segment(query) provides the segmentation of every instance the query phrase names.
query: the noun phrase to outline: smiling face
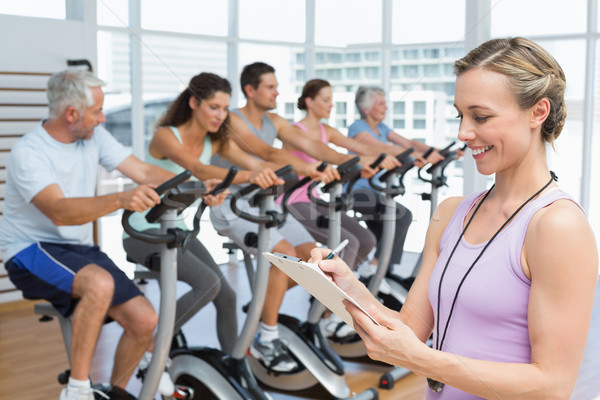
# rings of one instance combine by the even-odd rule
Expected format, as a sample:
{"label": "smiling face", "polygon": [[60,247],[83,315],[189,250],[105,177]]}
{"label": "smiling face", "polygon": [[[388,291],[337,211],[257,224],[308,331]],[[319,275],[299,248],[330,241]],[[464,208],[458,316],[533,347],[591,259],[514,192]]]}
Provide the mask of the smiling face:
{"label": "smiling face", "polygon": [[73,140],[87,140],[91,138],[94,132],[94,128],[105,121],[105,117],[103,113],[103,109],[104,93],[100,87],[90,87],[94,104],[86,108],[81,112],[74,108],[68,109],[66,113],[69,113],[71,118],[69,131]]}
{"label": "smiling face", "polygon": [[366,110],[366,115],[370,118],[376,121],[383,121],[385,117],[388,108],[386,102],[385,95],[379,93],[373,94],[373,103],[370,109]]}
{"label": "smiling face", "polygon": [[306,98],[306,104],[307,108],[313,115],[319,119],[328,119],[330,116],[331,110],[333,106],[332,99],[332,90],[330,86],[322,87],[314,98]]}
{"label": "smiling face", "polygon": [[507,77],[501,74],[480,68],[475,68],[459,75],[456,81],[454,104],[460,119],[458,138],[469,146],[476,161],[478,172],[487,175],[527,163],[528,158],[533,158],[538,147],[543,146],[538,129],[537,134],[532,123],[532,109],[523,110],[519,108]]}
{"label": "smiling face", "polygon": [[213,96],[205,100],[198,100],[192,97],[190,105],[194,111],[194,117],[202,128],[211,133],[217,132],[227,117],[230,98],[229,94],[222,92],[215,92]]}

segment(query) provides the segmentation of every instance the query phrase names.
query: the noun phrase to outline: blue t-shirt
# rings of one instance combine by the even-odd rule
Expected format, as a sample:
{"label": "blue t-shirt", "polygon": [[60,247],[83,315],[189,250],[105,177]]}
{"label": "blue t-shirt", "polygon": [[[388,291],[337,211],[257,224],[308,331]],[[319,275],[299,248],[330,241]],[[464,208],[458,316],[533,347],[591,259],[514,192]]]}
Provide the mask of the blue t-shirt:
{"label": "blue t-shirt", "polygon": [[388,140],[389,133],[391,132],[391,128],[390,128],[382,122],[377,125],[378,135],[373,131],[366,121],[361,119],[356,121],[349,126],[348,131],[348,137],[355,138],[358,134],[362,132],[366,132],[381,142],[387,144]]}
{"label": "blue t-shirt", "polygon": [[[349,126],[348,131],[348,137],[355,138],[358,134],[362,132],[366,132],[381,142],[387,144],[389,134],[392,130],[388,126],[381,122],[377,125],[378,135],[373,131],[366,121],[361,119],[356,121]],[[362,189],[366,189],[373,190],[369,184],[368,180],[364,178],[360,178],[353,187],[353,190]],[[375,184],[382,185],[377,176],[374,179]]]}
{"label": "blue t-shirt", "polygon": [[66,198],[91,197],[95,196],[99,164],[111,172],[130,155],[130,151],[120,144],[107,130],[100,126],[96,127],[90,140],[81,140],[71,143],[62,143],[53,139],[41,124],[21,138],[13,147],[7,165],[7,176],[4,211],[0,223],[0,250],[5,261],[33,243],[41,241],[85,245],[93,245],[93,231],[91,222],[81,225],[57,226],[30,201],[43,189],[52,184],[58,184]]}

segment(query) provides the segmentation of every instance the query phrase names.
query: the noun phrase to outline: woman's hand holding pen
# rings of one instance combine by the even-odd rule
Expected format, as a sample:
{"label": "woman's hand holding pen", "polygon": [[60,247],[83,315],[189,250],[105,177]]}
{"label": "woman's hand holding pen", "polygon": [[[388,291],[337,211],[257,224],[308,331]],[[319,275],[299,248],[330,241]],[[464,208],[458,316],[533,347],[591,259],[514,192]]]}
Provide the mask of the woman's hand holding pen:
{"label": "woman's hand holding pen", "polygon": [[338,257],[328,260],[324,259],[331,253],[331,250],[323,248],[314,248],[311,252],[311,259],[308,261],[317,264],[322,269],[324,273],[330,276],[335,284],[350,295],[353,287],[360,283],[348,266],[343,260]]}

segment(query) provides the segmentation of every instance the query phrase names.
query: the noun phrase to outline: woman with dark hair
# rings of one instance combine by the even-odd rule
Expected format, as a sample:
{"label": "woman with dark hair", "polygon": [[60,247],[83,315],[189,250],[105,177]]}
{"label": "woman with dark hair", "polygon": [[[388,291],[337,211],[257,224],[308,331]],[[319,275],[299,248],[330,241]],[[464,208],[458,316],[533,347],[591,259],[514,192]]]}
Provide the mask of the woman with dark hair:
{"label": "woman with dark hair", "polygon": [[[364,341],[370,357],[406,368],[428,378],[427,400],[512,399],[570,399],[584,355],[598,279],[598,253],[593,233],[584,212],[574,200],[557,186],[555,174],[548,169],[546,150],[561,133],[566,117],[565,94],[566,82],[563,70],[548,52],[532,41],[523,38],[491,39],[455,62],[456,81],[454,103],[460,122],[458,138],[468,145],[480,174],[495,176],[495,184],[488,190],[442,201],[432,219],[427,234],[422,267],[399,314],[386,309],[363,288],[339,259],[322,261],[328,250],[312,250],[313,260],[330,274],[336,284],[350,295],[382,325],[376,325],[356,307],[349,305],[356,329]],[[425,344],[433,331],[433,349]]]}
{"label": "woman with dark hair", "polygon": [[[158,122],[158,127],[150,144],[146,159],[148,163],[160,166],[177,174],[188,168],[193,174],[192,179],[204,180],[210,190],[228,173],[225,169],[210,165],[210,158],[217,153],[247,170],[238,171],[233,183],[254,183],[264,188],[278,182],[278,178],[271,169],[241,150],[234,142],[228,139],[227,121],[231,87],[228,81],[212,73],[202,73],[192,78],[189,85],[169,107],[166,113]],[[233,349],[237,336],[236,298],[235,293],[208,251],[200,241],[194,238],[185,252],[177,252],[178,279],[189,284],[191,289],[178,299],[174,329],[175,333],[205,305],[212,301],[216,309],[218,338],[223,351],[228,353]],[[143,263],[147,255],[157,251],[158,246],[126,236],[123,240],[123,245],[128,255],[136,261]],[[142,214],[133,214],[130,221],[137,230],[160,230],[159,224],[149,224]],[[203,199],[211,206],[221,204],[227,194],[223,193],[216,198],[208,196]],[[186,227],[181,220],[179,226]]]}

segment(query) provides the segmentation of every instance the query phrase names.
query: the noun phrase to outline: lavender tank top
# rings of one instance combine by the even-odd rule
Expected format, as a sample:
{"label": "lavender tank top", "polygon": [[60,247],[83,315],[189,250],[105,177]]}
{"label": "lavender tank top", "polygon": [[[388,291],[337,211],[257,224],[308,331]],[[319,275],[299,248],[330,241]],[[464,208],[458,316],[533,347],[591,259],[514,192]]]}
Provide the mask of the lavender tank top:
{"label": "lavender tank top", "polygon": [[[308,189],[309,183],[300,188],[295,191],[290,197],[287,204],[292,204],[300,202],[312,202],[308,196]],[[304,161],[308,163],[315,163],[318,161],[304,152],[297,150],[289,152],[296,156]],[[328,142],[325,128],[323,124],[319,124],[320,128],[321,136],[321,143],[327,144]],[[302,123],[298,122],[293,124],[294,126],[298,126],[302,131],[307,132],[306,127]],[[280,204],[282,200],[281,196],[277,199],[277,203]],[[316,189],[311,193],[315,196],[318,196]],[[300,180],[304,177],[299,177]]]}
{"label": "lavender tank top", "polygon": [[[531,363],[531,353],[528,328],[528,303],[531,281],[522,270],[521,253],[529,222],[536,212],[559,199],[566,199],[576,202],[567,194],[559,190],[553,190],[530,202],[498,235],[484,253],[466,279],[460,291],[447,331],[442,350],[470,358],[500,362]],[[442,335],[456,290],[465,273],[487,242],[476,244],[468,243],[463,236],[451,260],[442,284],[440,310],[440,330]],[[440,242],[440,255],[433,270],[428,289],[428,296],[436,320],[439,280],[445,264],[462,231],[467,213],[482,193],[475,193],[467,197],[460,203],[442,235]],[[481,398],[446,385],[441,392],[435,393],[427,389],[427,400],[468,400]],[[434,328],[434,344],[439,333]]]}

